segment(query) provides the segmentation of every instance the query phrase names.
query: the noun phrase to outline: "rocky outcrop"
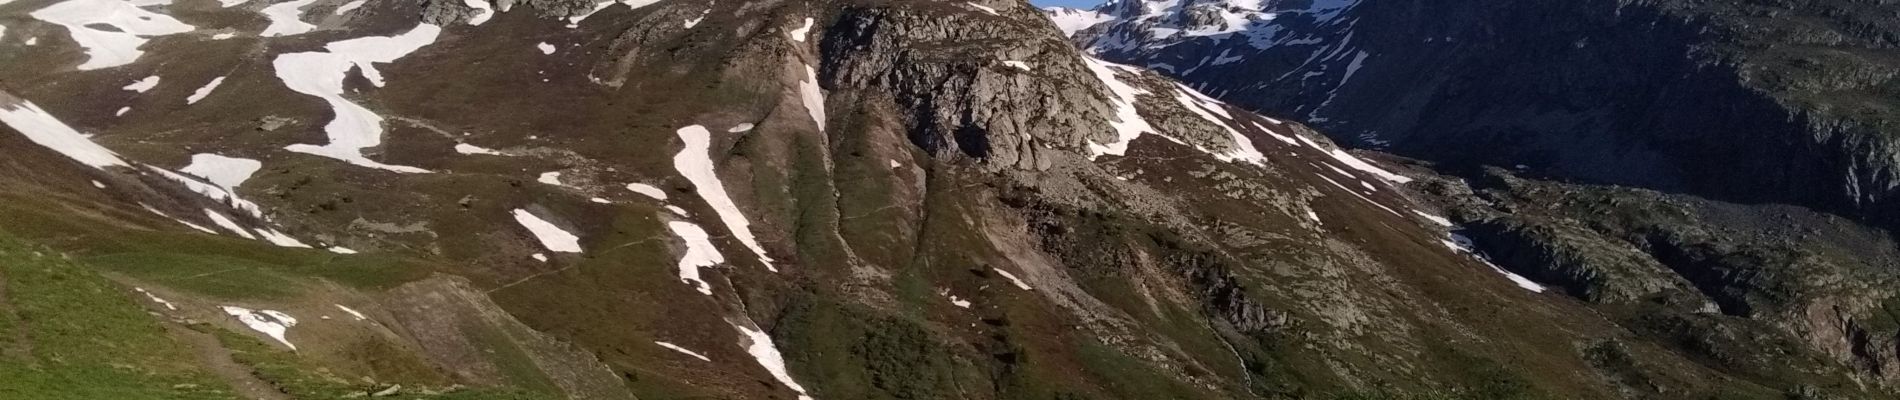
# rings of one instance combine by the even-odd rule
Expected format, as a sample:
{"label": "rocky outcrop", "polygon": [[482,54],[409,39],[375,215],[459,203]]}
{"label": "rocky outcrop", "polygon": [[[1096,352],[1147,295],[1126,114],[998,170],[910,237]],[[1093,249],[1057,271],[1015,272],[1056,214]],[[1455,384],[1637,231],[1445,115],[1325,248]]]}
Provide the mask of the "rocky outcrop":
{"label": "rocky outcrop", "polygon": [[958,9],[937,12],[928,7],[867,7],[846,7],[825,31],[820,47],[827,64],[821,67],[824,86],[875,92],[907,113],[910,140],[924,151],[944,158],[982,160],[986,165],[1035,169],[1049,164],[1037,155],[1052,148],[1071,152],[1085,147],[1086,141],[1109,142],[1115,139],[1108,124],[1115,112],[1105,96],[1107,89],[1091,76],[1067,44],[1048,36],[1041,25]]}

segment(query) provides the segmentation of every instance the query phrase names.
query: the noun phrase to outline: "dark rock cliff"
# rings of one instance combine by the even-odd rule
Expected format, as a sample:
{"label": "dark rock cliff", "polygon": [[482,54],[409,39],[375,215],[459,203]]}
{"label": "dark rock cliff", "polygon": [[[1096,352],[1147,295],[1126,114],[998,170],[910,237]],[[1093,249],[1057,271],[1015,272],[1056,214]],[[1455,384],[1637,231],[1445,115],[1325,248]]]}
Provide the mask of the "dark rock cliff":
{"label": "dark rock cliff", "polygon": [[1900,158],[1895,145],[1896,37],[1900,37],[1900,7],[1890,2],[1806,1],[1587,1],[1552,3],[1439,2],[1381,0],[1363,1],[1333,19],[1314,23],[1302,13],[1284,13],[1269,24],[1248,31],[1275,30],[1268,46],[1218,38],[1174,41],[1158,48],[1117,47],[1099,38],[1125,28],[1112,23],[1077,37],[1113,61],[1153,65],[1229,101],[1272,114],[1304,117],[1341,139],[1403,155],[1455,165],[1525,166],[1540,176],[1643,187],[1747,203],[1768,202],[1798,204],[1866,218],[1890,226],[1900,214],[1893,201]]}

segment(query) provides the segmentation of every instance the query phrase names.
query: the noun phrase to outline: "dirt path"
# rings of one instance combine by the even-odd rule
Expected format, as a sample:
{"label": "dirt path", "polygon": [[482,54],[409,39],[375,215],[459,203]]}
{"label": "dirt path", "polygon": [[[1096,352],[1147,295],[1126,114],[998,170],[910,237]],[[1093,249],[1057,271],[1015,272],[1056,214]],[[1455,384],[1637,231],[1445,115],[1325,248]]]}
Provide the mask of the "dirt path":
{"label": "dirt path", "polygon": [[193,353],[199,358],[202,365],[228,383],[240,397],[255,400],[290,400],[291,397],[264,381],[255,376],[250,368],[235,361],[214,335],[193,330],[171,322],[161,323],[172,336],[192,346]]}

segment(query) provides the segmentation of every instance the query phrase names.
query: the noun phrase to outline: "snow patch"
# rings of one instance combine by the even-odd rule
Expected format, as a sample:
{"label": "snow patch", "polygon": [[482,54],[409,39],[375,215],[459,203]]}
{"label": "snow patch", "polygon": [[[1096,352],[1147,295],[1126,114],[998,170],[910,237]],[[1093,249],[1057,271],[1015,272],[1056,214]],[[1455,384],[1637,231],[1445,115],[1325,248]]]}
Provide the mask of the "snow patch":
{"label": "snow patch", "polygon": [[223,156],[217,154],[202,153],[193,155],[191,163],[178,171],[204,178],[212,183],[230,190],[235,189],[261,169],[262,163],[256,160]]}
{"label": "snow patch", "polygon": [[295,351],[297,347],[286,339],[286,335],[289,328],[294,326],[298,323],[296,319],[285,313],[273,310],[253,310],[241,307],[231,306],[222,306],[221,309],[248,327],[274,339]]}
{"label": "snow patch", "polygon": [[287,36],[305,33],[315,30],[316,26],[302,20],[303,8],[313,4],[317,0],[295,0],[287,2],[273,4],[259,11],[269,19],[269,24],[259,35],[267,37]]}
{"label": "snow patch", "polygon": [[742,123],[732,127],[727,130],[728,133],[738,133],[747,132],[753,129],[756,126],[752,123]]}
{"label": "snow patch", "polygon": [[464,143],[459,143],[454,146],[454,150],[460,154],[469,155],[495,155],[499,156],[504,154],[498,151]]}
{"label": "snow patch", "polygon": [[815,23],[814,19],[809,17],[804,19],[803,25],[799,28],[793,30],[789,32],[792,39],[798,42],[805,42],[810,31]]}
{"label": "snow patch", "polygon": [[580,238],[576,235],[565,230],[523,209],[514,209],[513,215],[518,224],[529,230],[540,242],[548,250],[556,252],[579,253],[583,251],[579,242]]}
{"label": "snow patch", "polygon": [[161,80],[160,76],[149,76],[124,87],[122,89],[138,93],[143,93],[155,87]]}
{"label": "snow patch", "polygon": [[556,46],[545,42],[541,42],[536,45],[537,49],[545,55],[550,55],[556,52],[557,50]]}
{"label": "snow patch", "polygon": [[680,129],[676,132],[685,144],[682,149],[674,158],[674,165],[677,171],[692,183],[700,197],[711,206],[724,224],[740,242],[753,251],[761,263],[774,272],[778,272],[772,260],[758,242],[749,228],[750,223],[727,194],[722,182],[715,173],[710,155],[711,134],[703,126],[691,125]]}
{"label": "snow patch", "polygon": [[700,277],[699,268],[710,267],[726,262],[722,255],[710,241],[710,236],[698,225],[687,222],[675,221],[668,223],[669,229],[686,244],[686,248],[677,265],[679,278],[682,282],[693,286],[698,291],[706,295],[712,295],[711,286]]}
{"label": "snow patch", "polygon": [[355,250],[344,247],[338,246],[334,246],[324,249],[333,253],[347,255],[354,254],[358,254],[359,252]]}
{"label": "snow patch", "polygon": [[[1328,152],[1327,155],[1353,169],[1368,173],[1394,183],[1401,184],[1411,182],[1413,179],[1385,170],[1352,155],[1342,149],[1335,148]],[[1301,135],[1298,139],[1317,149],[1325,148]]]}
{"label": "snow patch", "polygon": [[366,0],[354,0],[340,6],[334,10],[333,15],[343,15],[357,9],[364,5]]}
{"label": "snow patch", "polygon": [[996,9],[982,5],[971,2],[966,2],[966,4],[981,11],[988,13],[992,15],[1000,15]]}
{"label": "snow patch", "polygon": [[1536,293],[1541,293],[1547,290],[1546,287],[1521,275],[1506,270],[1490,261],[1486,256],[1476,251],[1470,238],[1455,232],[1449,233],[1451,240],[1441,242],[1455,251],[1472,255],[1477,259],[1508,279],[1521,288]]}
{"label": "snow patch", "polygon": [[1090,57],[1084,57],[1085,65],[1105,85],[1111,90],[1113,104],[1116,108],[1116,120],[1109,123],[1117,132],[1117,138],[1115,142],[1103,144],[1090,141],[1091,160],[1102,155],[1125,155],[1130,143],[1144,133],[1156,131],[1149,122],[1142,118],[1135,106],[1137,99],[1137,95],[1145,92],[1122,81],[1118,78],[1114,69],[1115,65]]}
{"label": "snow patch", "polygon": [[464,5],[476,10],[476,14],[469,17],[468,25],[480,25],[491,19],[495,11],[487,0],[463,0]]}
{"label": "snow patch", "polygon": [[233,220],[221,213],[209,209],[205,209],[208,218],[217,225],[246,239],[257,240],[256,236],[238,224]]}
{"label": "snow patch", "polygon": [[630,183],[625,186],[630,191],[661,201],[667,200],[667,193],[663,190],[650,185],[638,183]]}
{"label": "snow patch", "polygon": [[[190,32],[196,28],[170,16],[145,10],[139,7],[144,3],[121,0],[68,0],[51,5],[29,14],[34,18],[66,28],[72,40],[85,49],[87,59],[75,68],[82,70],[93,70],[130,64],[144,54],[140,48],[152,37]],[[34,45],[37,37],[26,40],[26,45]]]}
{"label": "snow patch", "polygon": [[1002,62],[1007,66],[1019,69],[1025,71],[1031,71],[1032,69],[1028,64],[1022,61],[1009,60]]}
{"label": "snow patch", "polygon": [[326,51],[283,54],[274,59],[273,64],[277,75],[291,90],[325,100],[331,107],[335,116],[324,128],[330,143],[325,145],[293,144],[284,148],[290,151],[332,158],[361,166],[405,173],[425,173],[429,171],[420,168],[385,164],[370,160],[362,154],[362,149],[381,145],[384,131],[381,125],[383,118],[368,109],[345,98],[343,84],[352,69],[357,69],[373,86],[381,87],[385,83],[373,63],[389,63],[434,42],[441,28],[430,24],[421,24],[407,32],[393,37],[372,36],[327,43]]}

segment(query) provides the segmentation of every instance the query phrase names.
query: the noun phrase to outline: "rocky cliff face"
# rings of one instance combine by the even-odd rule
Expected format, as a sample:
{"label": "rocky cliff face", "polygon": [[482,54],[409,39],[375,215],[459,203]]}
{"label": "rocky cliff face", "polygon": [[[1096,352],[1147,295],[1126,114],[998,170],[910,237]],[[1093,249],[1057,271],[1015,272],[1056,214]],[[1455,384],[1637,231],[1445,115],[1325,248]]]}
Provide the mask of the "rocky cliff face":
{"label": "rocky cliff face", "polygon": [[[1850,265],[1807,273],[1858,246],[1807,256],[1796,248],[1633,224],[1634,237],[1527,206],[1557,206],[1510,184],[1466,186],[1424,170],[1396,170],[1389,156],[1345,151],[1310,127],[1245,111],[1145,68],[1103,61],[1066,46],[1059,29],[1022,1],[576,1],[204,2],[41,0],[0,4],[0,90],[0,269],[0,338],[0,393],[89,397],[335,398],[396,395],[419,398],[907,398],[1046,399],[1470,397],[1531,398],[1878,396],[1889,389],[1851,370],[1893,366],[1880,286]],[[1222,4],[1164,24],[1209,37],[1267,11],[1266,5]],[[1314,19],[1345,9],[1307,3]],[[1575,245],[1522,243],[1592,235]],[[1629,246],[1607,257],[1593,252],[1605,243]],[[1442,182],[1443,192],[1413,192],[1424,181]],[[1556,287],[1597,303],[1546,293]],[[1732,261],[1757,254],[1766,267]]]}
{"label": "rocky cliff face", "polygon": [[[1303,116],[1343,140],[1421,159],[1461,165],[1527,166],[1541,175],[1657,189],[1733,201],[1801,204],[1888,224],[1892,221],[1895,158],[1891,109],[1895,33],[1900,31],[1890,6],[1838,1],[1746,3],[1586,1],[1561,4],[1456,4],[1382,1],[1339,3],[1342,10],[1329,14],[1268,2],[1245,29],[1227,36],[1183,38],[1162,22],[1189,19],[1208,4],[1145,3],[1153,15],[1118,19],[1077,34],[1076,40],[1109,60],[1154,66],[1223,99],[1271,113]],[[1129,8],[1110,4],[1107,13]]]}

